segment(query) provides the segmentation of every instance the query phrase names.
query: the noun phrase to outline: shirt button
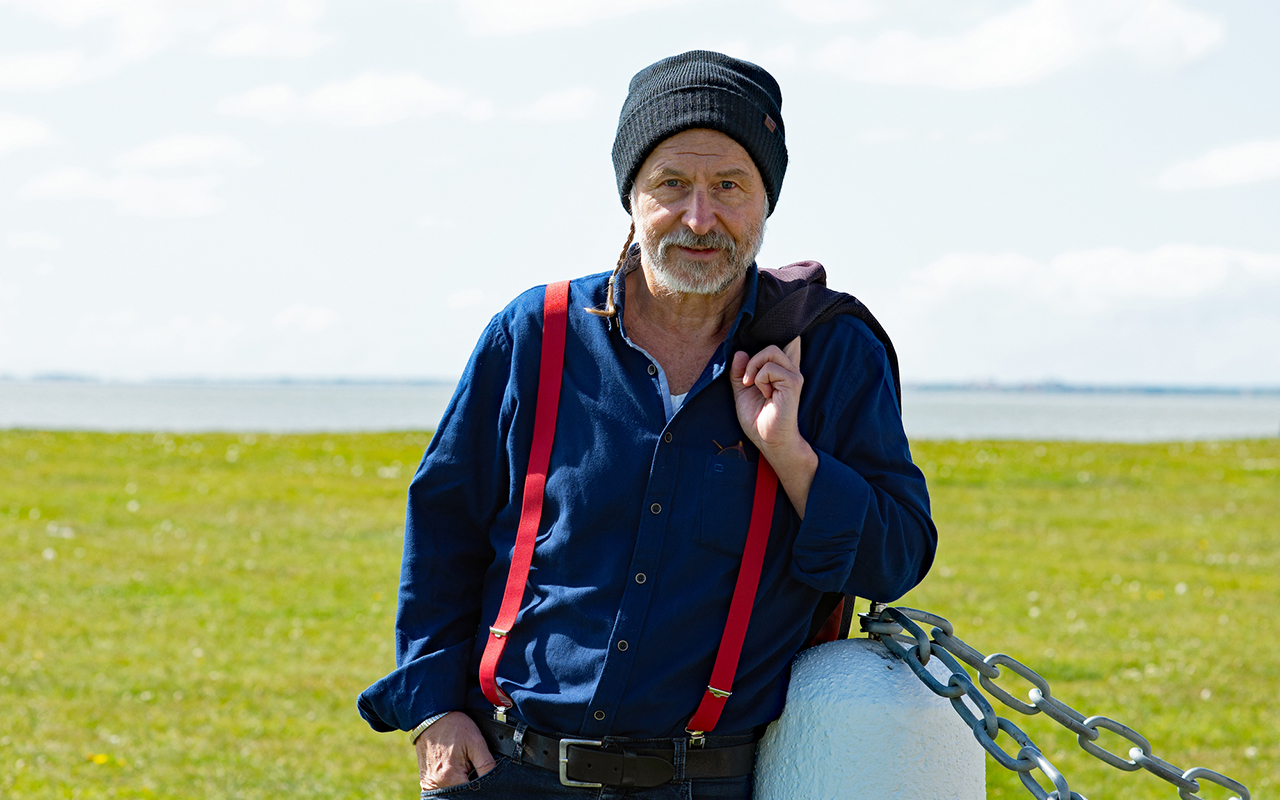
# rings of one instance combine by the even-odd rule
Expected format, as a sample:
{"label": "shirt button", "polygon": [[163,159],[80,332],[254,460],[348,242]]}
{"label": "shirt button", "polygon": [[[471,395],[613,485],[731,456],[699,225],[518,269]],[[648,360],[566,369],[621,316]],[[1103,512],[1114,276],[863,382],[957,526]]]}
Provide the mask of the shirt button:
{"label": "shirt button", "polygon": [[657,374],[657,366],[651,363],[648,367],[648,372],[651,376]]}
{"label": "shirt button", "polygon": [[655,502],[650,507],[651,513],[656,515],[661,513],[662,508],[660,504]]}
{"label": "shirt button", "polygon": [[594,718],[598,721],[602,721],[606,718],[606,713],[602,710],[598,710],[594,712]]}
{"label": "shirt button", "polygon": [[672,442],[673,438],[672,433],[668,431],[663,435],[664,442],[668,443]]}
{"label": "shirt button", "polygon": [[647,581],[647,576],[643,573],[637,573],[634,579],[637,584],[643,584]]}
{"label": "shirt button", "polygon": [[629,646],[628,642],[624,640],[620,640],[617,645],[617,649],[620,651],[626,651]]}

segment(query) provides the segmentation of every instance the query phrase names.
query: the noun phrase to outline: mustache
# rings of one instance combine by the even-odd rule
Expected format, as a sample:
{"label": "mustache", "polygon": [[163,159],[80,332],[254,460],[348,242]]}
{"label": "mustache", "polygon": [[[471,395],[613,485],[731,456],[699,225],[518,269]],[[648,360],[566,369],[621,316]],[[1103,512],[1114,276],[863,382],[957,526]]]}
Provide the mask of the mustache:
{"label": "mustache", "polygon": [[725,251],[731,257],[736,254],[737,244],[728,234],[720,231],[710,231],[705,234],[698,234],[687,228],[680,228],[669,233],[662,238],[660,245],[663,251],[673,247],[684,247],[694,249],[717,249]]}

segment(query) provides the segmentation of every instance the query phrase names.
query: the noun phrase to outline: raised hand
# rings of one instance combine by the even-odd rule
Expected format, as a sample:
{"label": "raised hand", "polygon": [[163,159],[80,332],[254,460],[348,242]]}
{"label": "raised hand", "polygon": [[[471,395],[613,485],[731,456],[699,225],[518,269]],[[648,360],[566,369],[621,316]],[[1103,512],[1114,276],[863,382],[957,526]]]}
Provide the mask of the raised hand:
{"label": "raised hand", "polygon": [[772,466],[799,515],[803,518],[808,493],[818,462],[817,456],[799,430],[797,422],[799,403],[804,380],[800,370],[801,354],[801,341],[798,336],[781,349],[772,344],[750,358],[744,351],[735,352],[730,371],[730,380],[733,388],[737,415],[743,431]]}
{"label": "raised hand", "polygon": [[751,358],[743,351],[735,352],[730,373],[738,418],[745,433],[762,452],[769,452],[788,445],[800,435],[796,423],[800,395],[804,380],[800,370],[801,342],[798,336],[781,349],[771,344]]}

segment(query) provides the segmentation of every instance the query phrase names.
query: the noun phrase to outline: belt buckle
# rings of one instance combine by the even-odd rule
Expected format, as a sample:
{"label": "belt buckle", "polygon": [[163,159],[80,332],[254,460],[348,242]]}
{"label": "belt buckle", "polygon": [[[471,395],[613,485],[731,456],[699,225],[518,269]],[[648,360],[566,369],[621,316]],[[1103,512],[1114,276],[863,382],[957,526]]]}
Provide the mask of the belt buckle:
{"label": "belt buckle", "polygon": [[568,764],[568,748],[574,745],[581,746],[602,747],[604,744],[602,740],[598,740],[564,738],[559,740],[559,777],[561,784],[568,787],[589,788],[602,788],[604,784],[576,781],[572,780],[567,776]]}

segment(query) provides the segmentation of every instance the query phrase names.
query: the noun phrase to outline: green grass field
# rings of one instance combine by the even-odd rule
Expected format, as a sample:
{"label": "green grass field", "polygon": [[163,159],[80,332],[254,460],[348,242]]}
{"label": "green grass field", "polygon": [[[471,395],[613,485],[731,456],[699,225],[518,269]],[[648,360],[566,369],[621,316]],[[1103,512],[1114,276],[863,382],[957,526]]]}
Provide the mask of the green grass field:
{"label": "green grass field", "polygon": [[[419,433],[278,436],[0,432],[0,796],[22,798],[137,798],[412,797],[416,791],[415,757],[403,735],[375,735],[355,712],[354,695],[393,666],[392,631],[405,489],[429,436]],[[1154,754],[1182,768],[1205,766],[1243,781],[1258,799],[1271,795],[1280,777],[1280,653],[1275,620],[1280,610],[1280,439],[1241,442],[1141,445],[998,442],[916,442],[913,452],[930,479],[941,543],[937,564],[925,583],[901,602],[946,616],[962,638],[985,653],[1006,652],[1050,679],[1054,696],[1084,713],[1110,716],[1150,739]],[[1034,739],[1080,794],[1092,798],[1175,798],[1176,789],[1146,772],[1124,774],[1083,753],[1069,734],[1051,722],[996,706]],[[1029,797],[1016,778],[987,759],[990,797]],[[1029,685],[1006,672],[1000,684],[1022,698]],[[1099,744],[1124,755],[1130,744],[1108,732]],[[1229,793],[1209,785],[1200,796],[1225,799]],[[904,763],[885,767],[908,772],[930,766]]]}

